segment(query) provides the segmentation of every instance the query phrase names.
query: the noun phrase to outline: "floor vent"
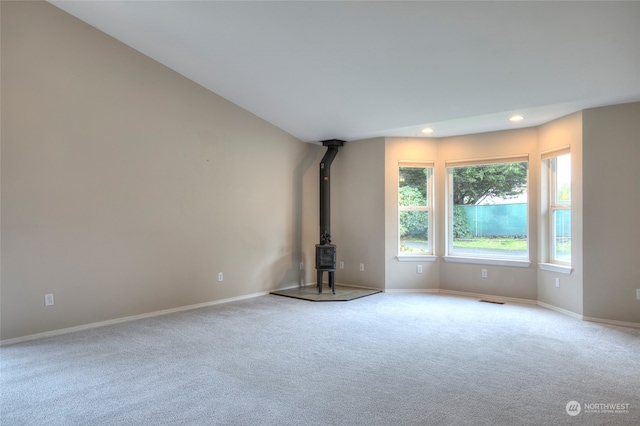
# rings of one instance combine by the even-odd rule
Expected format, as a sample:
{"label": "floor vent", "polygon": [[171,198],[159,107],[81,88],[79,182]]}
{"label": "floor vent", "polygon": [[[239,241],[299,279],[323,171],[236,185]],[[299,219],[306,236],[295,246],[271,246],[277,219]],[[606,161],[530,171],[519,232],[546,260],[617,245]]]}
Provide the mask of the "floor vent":
{"label": "floor vent", "polygon": [[494,301],[486,300],[480,300],[480,302],[490,303],[495,304],[503,305],[505,303],[503,302]]}

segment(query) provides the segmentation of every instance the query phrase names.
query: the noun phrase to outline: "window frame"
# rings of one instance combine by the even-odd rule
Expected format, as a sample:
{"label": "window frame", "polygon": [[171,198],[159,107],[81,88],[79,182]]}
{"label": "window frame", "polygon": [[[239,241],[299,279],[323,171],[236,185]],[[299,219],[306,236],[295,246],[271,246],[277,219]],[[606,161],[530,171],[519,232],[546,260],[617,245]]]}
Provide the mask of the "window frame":
{"label": "window frame", "polygon": [[[445,161],[446,184],[446,223],[445,253],[444,260],[447,262],[481,264],[522,267],[529,267],[531,263],[530,207],[531,169],[529,154],[514,154],[514,155],[458,160],[449,160]],[[454,206],[453,201],[454,175],[453,168],[481,165],[504,164],[506,163],[527,163],[526,186],[527,199],[526,208],[526,234],[527,248],[526,253],[522,256],[508,256],[492,255],[489,253],[480,253],[476,256],[468,253],[455,253],[453,246],[454,242],[453,233],[453,214]]]}
{"label": "window frame", "polygon": [[[557,203],[558,196],[557,179],[557,158],[568,154],[572,161],[570,146],[567,146],[544,152],[541,154],[542,165],[542,169],[547,172],[541,174],[547,181],[542,183],[542,187],[545,193],[546,209],[542,209],[546,226],[546,242],[544,243],[545,251],[543,258],[547,264],[554,265],[561,267],[571,268],[571,251],[568,261],[557,258],[556,253],[555,234],[556,224],[555,213],[559,211],[567,211],[572,212],[572,202],[570,197],[569,203]],[[571,178],[570,185],[570,192],[572,197],[573,184]],[[572,174],[572,170],[573,164],[570,162],[570,177]]]}
{"label": "window frame", "polygon": [[[397,230],[398,234],[397,246],[397,256],[398,260],[410,260],[414,259],[421,260],[429,260],[435,257],[435,224],[434,220],[435,186],[435,163],[432,161],[398,161],[397,172],[397,176],[398,180],[396,189],[398,198],[397,204],[398,208]],[[412,252],[403,252],[401,249],[402,242],[400,229],[401,223],[401,211],[411,212],[412,211],[423,211],[427,212],[428,229],[427,227],[428,251]],[[400,199],[401,168],[407,168],[428,169],[429,171],[426,175],[426,183],[425,181],[426,195],[425,206],[401,206]]]}

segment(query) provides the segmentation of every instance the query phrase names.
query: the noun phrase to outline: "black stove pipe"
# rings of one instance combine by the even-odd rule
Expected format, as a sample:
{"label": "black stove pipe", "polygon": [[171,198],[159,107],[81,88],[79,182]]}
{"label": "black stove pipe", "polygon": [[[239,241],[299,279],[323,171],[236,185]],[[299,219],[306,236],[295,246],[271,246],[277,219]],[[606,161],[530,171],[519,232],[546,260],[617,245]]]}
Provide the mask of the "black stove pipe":
{"label": "black stove pipe", "polygon": [[326,141],[323,141],[323,146],[327,146],[327,150],[320,163],[320,244],[331,244],[330,225],[330,167],[338,152],[338,147],[343,145],[343,141],[335,140],[330,140]]}

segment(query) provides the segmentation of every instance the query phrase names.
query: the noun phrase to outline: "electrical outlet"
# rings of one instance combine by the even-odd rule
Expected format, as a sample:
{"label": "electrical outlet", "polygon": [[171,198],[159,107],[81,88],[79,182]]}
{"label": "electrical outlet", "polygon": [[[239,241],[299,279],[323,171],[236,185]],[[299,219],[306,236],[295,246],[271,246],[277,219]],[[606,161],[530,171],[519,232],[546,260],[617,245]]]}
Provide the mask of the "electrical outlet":
{"label": "electrical outlet", "polygon": [[636,289],[636,299],[639,300],[640,300],[640,289]]}
{"label": "electrical outlet", "polygon": [[339,264],[339,269],[344,269],[344,261],[340,261]]}
{"label": "electrical outlet", "polygon": [[556,277],[555,280],[555,287],[558,288],[560,287],[560,278]]}
{"label": "electrical outlet", "polygon": [[220,272],[218,274],[218,281],[221,282],[223,281],[223,274],[224,273]]}
{"label": "electrical outlet", "polygon": [[52,294],[45,294],[45,300],[44,298],[45,306],[53,306],[54,304],[54,295]]}
{"label": "electrical outlet", "polygon": [[416,265],[416,273],[420,274],[424,272],[423,271],[422,265]]}
{"label": "electrical outlet", "polygon": [[360,271],[364,271],[364,263],[360,263]]}
{"label": "electrical outlet", "polygon": [[481,272],[481,276],[482,278],[486,278],[488,277],[488,273],[487,269],[482,269]]}

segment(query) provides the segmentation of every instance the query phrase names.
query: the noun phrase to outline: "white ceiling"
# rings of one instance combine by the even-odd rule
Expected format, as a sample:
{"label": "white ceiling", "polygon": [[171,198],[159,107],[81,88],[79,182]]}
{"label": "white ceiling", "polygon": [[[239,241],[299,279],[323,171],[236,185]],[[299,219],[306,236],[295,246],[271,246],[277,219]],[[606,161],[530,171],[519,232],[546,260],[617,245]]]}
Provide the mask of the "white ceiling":
{"label": "white ceiling", "polygon": [[[421,128],[433,127],[432,137],[438,137],[533,126],[585,108],[640,100],[640,2],[515,1],[505,2],[299,1],[199,1],[50,1],[51,3],[304,141],[313,142],[328,139],[354,140],[382,136],[422,136]],[[514,112],[527,118],[517,125],[506,120]]]}

